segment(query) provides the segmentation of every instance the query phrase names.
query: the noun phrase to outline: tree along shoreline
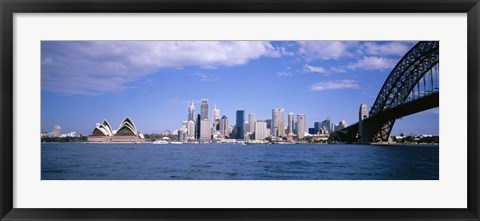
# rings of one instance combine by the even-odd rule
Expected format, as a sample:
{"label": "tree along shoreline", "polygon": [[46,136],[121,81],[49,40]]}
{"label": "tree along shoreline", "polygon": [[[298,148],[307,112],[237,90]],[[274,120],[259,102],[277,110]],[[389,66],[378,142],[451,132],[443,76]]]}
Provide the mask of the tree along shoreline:
{"label": "tree along shoreline", "polygon": [[51,137],[43,136],[45,137],[41,137],[41,142],[44,143],[62,143],[66,142],[79,143],[87,142],[87,136],[71,137]]}

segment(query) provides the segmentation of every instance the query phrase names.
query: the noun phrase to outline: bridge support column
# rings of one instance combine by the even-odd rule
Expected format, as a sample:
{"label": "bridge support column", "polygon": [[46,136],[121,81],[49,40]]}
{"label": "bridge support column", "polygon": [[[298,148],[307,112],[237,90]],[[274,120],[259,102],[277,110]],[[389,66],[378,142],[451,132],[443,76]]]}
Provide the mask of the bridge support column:
{"label": "bridge support column", "polygon": [[363,120],[366,120],[369,116],[369,114],[368,109],[366,104],[361,104],[359,112],[359,128],[358,132],[359,140],[360,143],[364,143],[369,142],[367,134],[366,122]]}
{"label": "bridge support column", "polygon": [[358,138],[359,139],[358,142],[363,143],[364,143],[368,142],[367,137],[367,135],[366,122],[362,121],[359,121],[359,125]]}

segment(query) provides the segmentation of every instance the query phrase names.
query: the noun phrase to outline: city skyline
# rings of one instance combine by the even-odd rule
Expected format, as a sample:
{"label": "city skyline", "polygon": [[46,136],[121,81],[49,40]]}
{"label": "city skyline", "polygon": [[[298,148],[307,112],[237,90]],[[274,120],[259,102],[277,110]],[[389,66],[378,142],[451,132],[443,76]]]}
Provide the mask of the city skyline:
{"label": "city skyline", "polygon": [[[182,121],[190,120],[187,111],[193,99],[196,114],[201,114],[201,118],[205,119],[205,111],[201,111],[201,99],[207,98],[209,103],[220,110],[218,117],[226,115],[231,126],[235,121],[236,111],[243,109],[246,115],[254,113],[257,120],[272,119],[271,109],[278,107],[284,108],[283,128],[288,128],[287,113],[306,114],[306,129],[313,127],[313,122],[321,122],[328,118],[334,123],[345,120],[349,125],[358,121],[358,108],[362,102],[370,108],[388,74],[396,63],[415,42],[340,42],[336,41],[280,42],[255,41],[243,42],[124,42],[120,41],[84,42],[42,42],[42,131],[49,131],[58,122],[64,131],[77,131],[77,135],[92,133],[92,125],[104,119],[112,119],[112,124],[117,125],[113,120],[128,116],[134,119],[141,133],[156,133],[166,130],[176,130],[182,127]],[[438,134],[438,108],[398,119],[391,135],[402,133]],[[212,107],[206,110],[208,118],[212,120]],[[172,57],[161,55],[163,51]]]}

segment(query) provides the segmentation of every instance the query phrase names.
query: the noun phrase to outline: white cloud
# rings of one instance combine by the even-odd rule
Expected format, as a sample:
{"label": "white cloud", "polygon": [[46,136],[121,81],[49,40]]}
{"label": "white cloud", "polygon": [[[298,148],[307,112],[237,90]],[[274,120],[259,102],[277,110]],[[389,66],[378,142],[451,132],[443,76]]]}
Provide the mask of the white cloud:
{"label": "white cloud", "polygon": [[195,74],[191,74],[191,76],[197,76],[201,78],[207,78],[209,77],[205,74],[199,73],[193,73]]}
{"label": "white cloud", "polygon": [[358,89],[359,87],[358,83],[356,81],[352,80],[338,80],[338,81],[318,82],[310,86],[310,91],[321,91],[330,90],[349,89]]}
{"label": "white cloud", "polygon": [[292,76],[292,73],[290,72],[280,71],[276,73],[277,76],[282,77],[287,77]]}
{"label": "white cloud", "polygon": [[383,70],[392,69],[398,61],[398,57],[405,55],[407,52],[415,42],[404,41],[386,42],[374,42],[352,41],[300,41],[296,43],[299,45],[297,54],[306,62],[310,62],[316,60],[331,60],[361,58],[361,59],[344,66],[330,66],[322,67],[325,74],[326,73],[344,73],[348,70],[354,70],[358,69],[369,70]]}
{"label": "white cloud", "polygon": [[268,41],[94,41],[64,42],[44,41],[42,45],[42,89],[63,94],[70,94],[93,95],[121,91],[129,87],[129,83],[141,77],[158,71],[163,68],[182,68],[186,66],[198,66],[204,68],[215,68],[219,66],[236,66],[245,64],[252,60],[265,56],[270,57],[276,57],[281,56],[281,52],[277,50]]}
{"label": "white cloud", "polygon": [[348,65],[348,68],[354,70],[358,69],[371,70],[388,70],[393,69],[393,68],[397,61],[390,59],[382,57],[368,56],[364,56],[363,58],[355,62]]}
{"label": "white cloud", "polygon": [[343,56],[349,55],[347,48],[347,43],[339,41],[298,41],[299,47],[298,51],[300,55],[304,56],[309,61],[317,59],[325,60],[337,59]]}
{"label": "white cloud", "polygon": [[347,71],[345,68],[341,67],[330,67],[330,71],[332,72],[339,73],[346,73]]}
{"label": "white cloud", "polygon": [[402,56],[410,49],[409,42],[393,42],[381,43],[371,42],[367,42],[363,45],[365,45],[365,52],[370,55],[375,55],[384,56],[391,55]]}
{"label": "white cloud", "polygon": [[120,56],[123,61],[139,67],[151,66],[156,68],[169,67],[181,67],[193,65],[206,67],[213,66],[231,66],[242,65],[253,59],[256,59],[262,56],[278,56],[279,54],[269,42],[263,41],[152,41],[112,42],[93,42],[92,48],[96,48],[92,51],[109,56]]}
{"label": "white cloud", "polygon": [[293,56],[296,54],[292,51],[291,51],[286,47],[279,47],[278,50],[281,55],[288,56]]}
{"label": "white cloud", "polygon": [[191,76],[195,76],[199,77],[201,81],[215,82],[216,81],[220,78],[216,77],[213,77],[215,78],[210,77],[206,74],[200,73],[193,73],[195,74],[191,74]]}
{"label": "white cloud", "polygon": [[328,74],[327,70],[325,68],[316,66],[312,66],[307,64],[305,66],[304,64],[305,71],[308,72],[319,73],[324,74]]}

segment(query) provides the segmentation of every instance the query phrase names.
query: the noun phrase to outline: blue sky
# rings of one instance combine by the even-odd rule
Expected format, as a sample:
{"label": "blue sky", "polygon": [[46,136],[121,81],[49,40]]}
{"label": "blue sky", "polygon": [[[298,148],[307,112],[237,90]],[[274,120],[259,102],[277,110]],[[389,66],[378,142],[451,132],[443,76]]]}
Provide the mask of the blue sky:
{"label": "blue sky", "polygon": [[[246,109],[246,114],[255,113],[258,120],[271,119],[271,110],[278,107],[285,109],[285,118],[289,112],[306,114],[307,127],[313,127],[313,123],[329,117],[334,124],[344,119],[349,124],[357,122],[359,105],[364,102],[370,108],[390,71],[401,58],[416,42],[330,41],[179,41],[43,41],[41,47],[42,69],[41,86],[42,93],[41,109],[42,131],[52,131],[54,124],[59,123],[63,132],[75,131],[82,134],[90,134],[97,122],[107,119],[115,129],[125,116],[130,116],[141,133],[150,133],[178,129],[187,117],[188,102],[194,101],[198,114],[200,99],[209,99],[210,118],[215,103],[221,114],[229,118],[230,124],[234,124],[236,109]],[[398,119],[391,134],[396,135],[400,133],[438,134],[438,108]]]}

